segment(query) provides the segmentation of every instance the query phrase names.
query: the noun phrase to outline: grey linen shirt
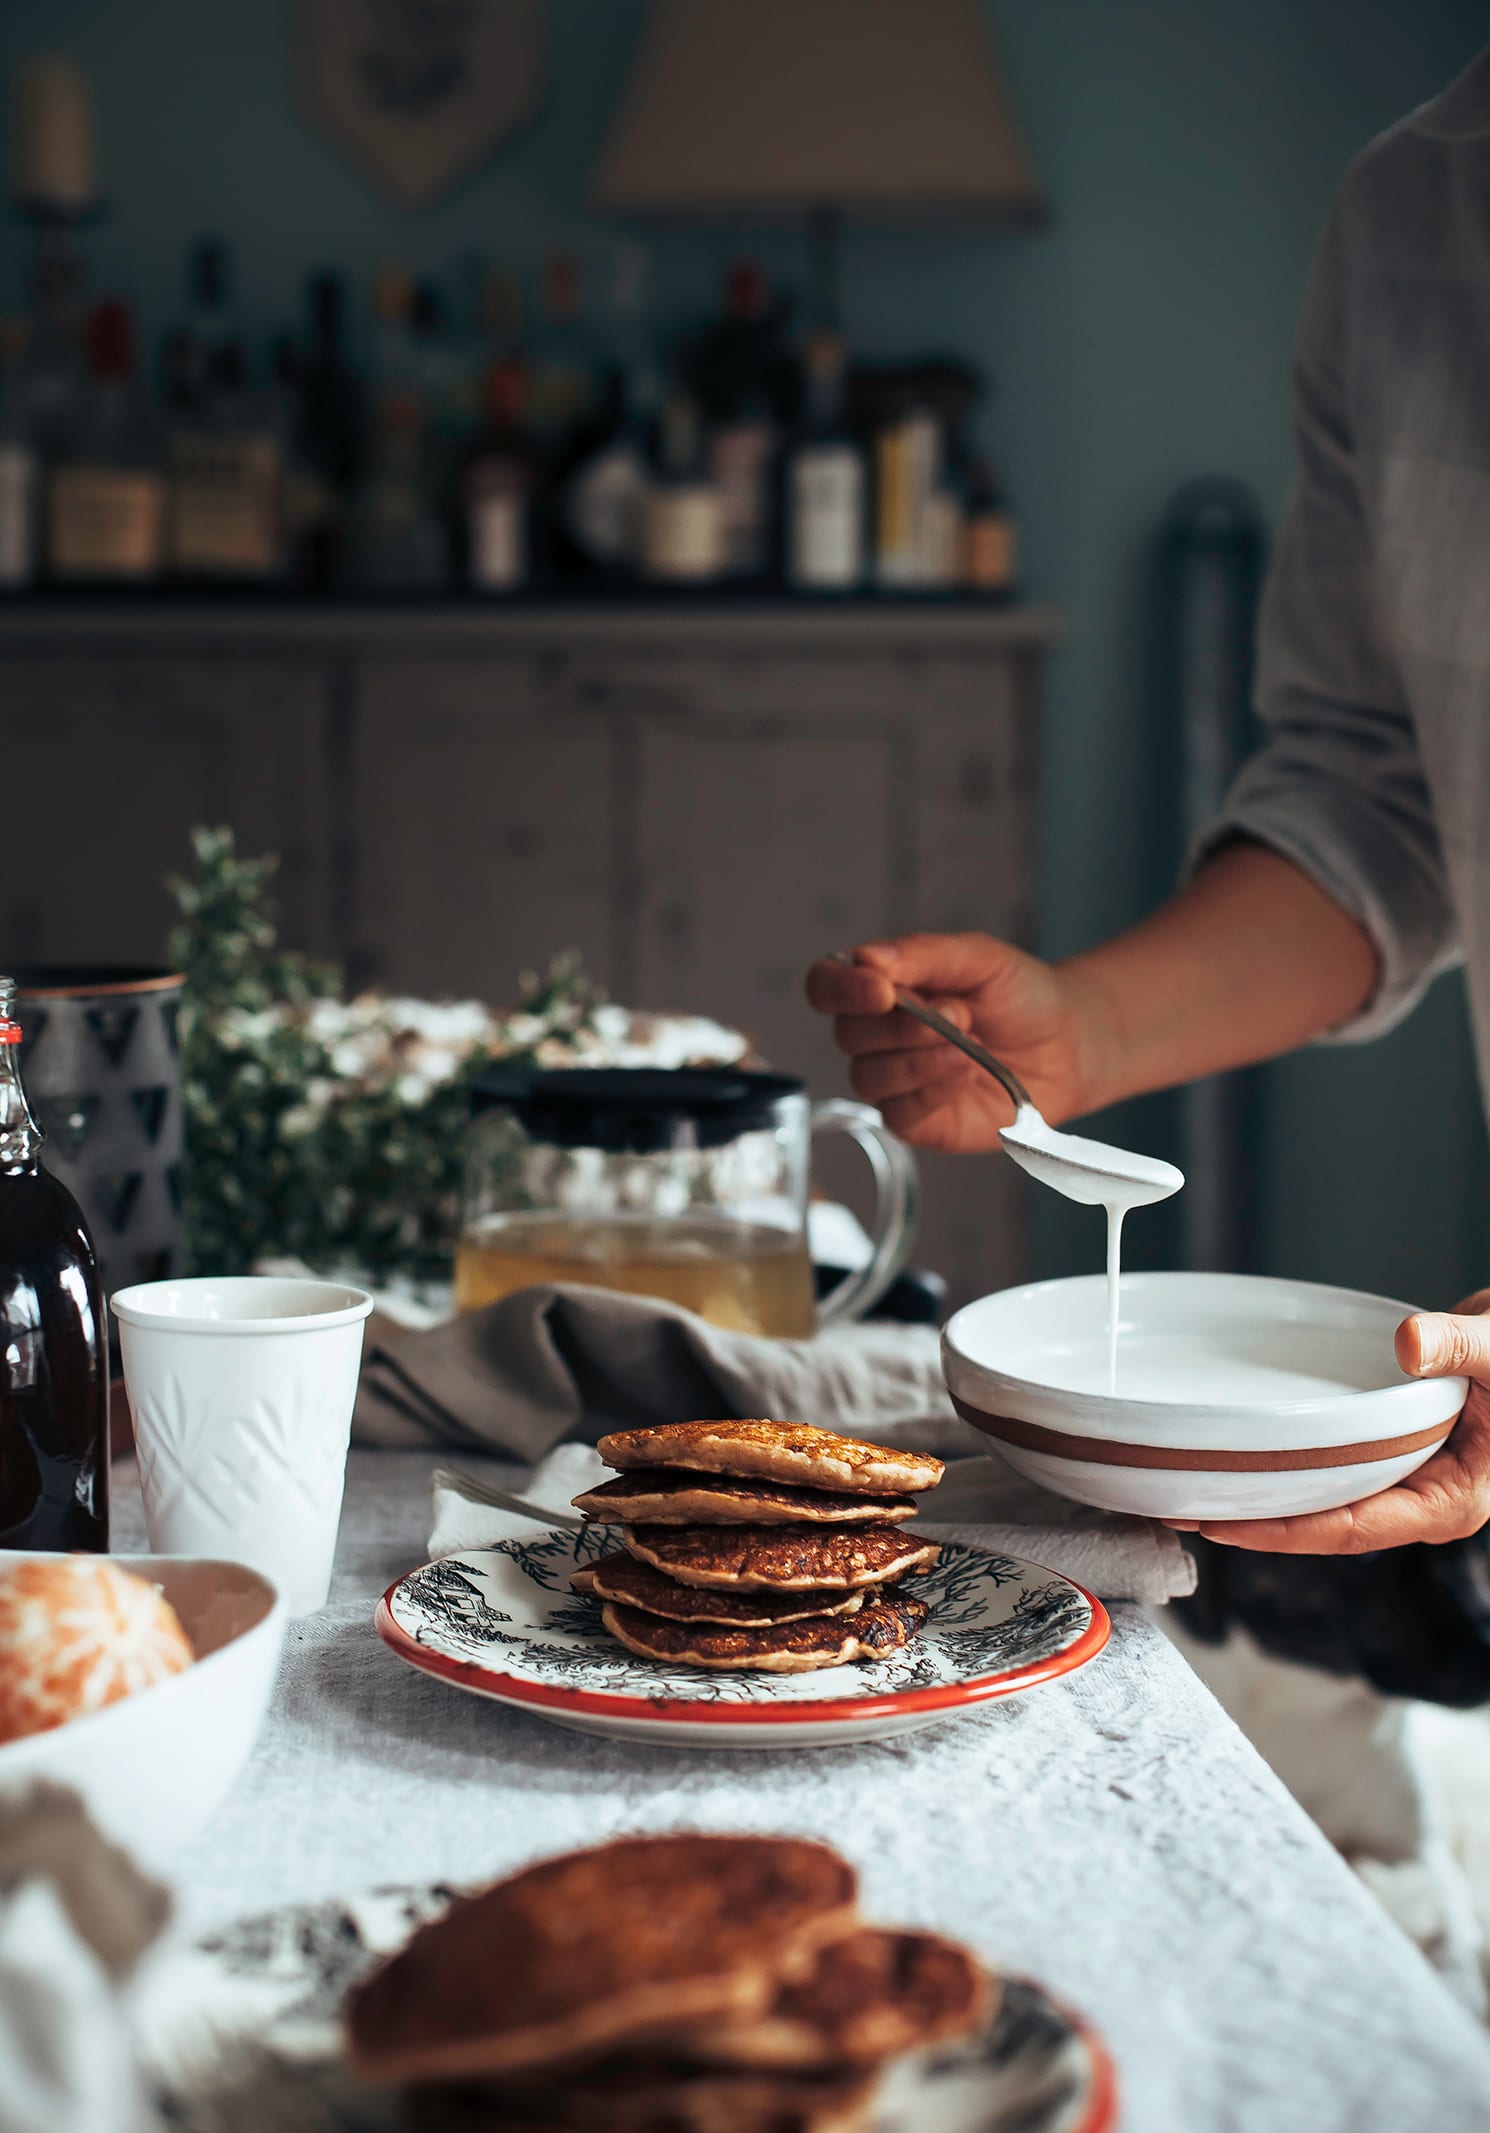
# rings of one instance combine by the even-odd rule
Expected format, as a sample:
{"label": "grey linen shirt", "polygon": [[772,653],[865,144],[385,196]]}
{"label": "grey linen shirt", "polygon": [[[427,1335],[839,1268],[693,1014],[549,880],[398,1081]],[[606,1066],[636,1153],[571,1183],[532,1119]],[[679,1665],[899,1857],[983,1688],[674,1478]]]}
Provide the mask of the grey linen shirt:
{"label": "grey linen shirt", "polygon": [[1275,554],[1259,628],[1258,709],[1269,731],[1261,751],[1243,767],[1205,849],[1238,832],[1282,852],[1366,927],[1378,951],[1381,977],[1373,999],[1339,1037],[1375,1037],[1404,1015],[1440,969],[1465,958],[1483,1086],[1490,1090],[1490,47],[1445,92],[1370,145],[1348,173],[1325,232],[1302,317],[1293,372],[1298,485]]}

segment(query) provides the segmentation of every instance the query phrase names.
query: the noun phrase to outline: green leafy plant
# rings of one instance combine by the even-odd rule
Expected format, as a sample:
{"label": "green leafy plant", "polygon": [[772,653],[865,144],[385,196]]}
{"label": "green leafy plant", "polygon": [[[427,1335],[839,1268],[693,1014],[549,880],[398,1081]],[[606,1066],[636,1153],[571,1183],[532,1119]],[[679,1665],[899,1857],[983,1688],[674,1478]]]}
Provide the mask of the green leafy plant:
{"label": "green leafy plant", "polygon": [[474,1001],[443,1005],[371,994],[347,1001],[337,966],[278,949],[270,887],[277,863],[273,857],[239,858],[230,829],[194,830],[195,875],[169,884],[182,916],[169,950],[184,978],[181,1066],[185,1130],[184,1211],[189,1257],[198,1271],[244,1272],[268,1258],[294,1257],[317,1269],[356,1268],[376,1278],[440,1279],[450,1270],[470,1077],[493,1056],[558,1064],[593,1046],[603,998],[573,953],[556,960],[545,975],[522,978],[518,1005],[499,1014]]}

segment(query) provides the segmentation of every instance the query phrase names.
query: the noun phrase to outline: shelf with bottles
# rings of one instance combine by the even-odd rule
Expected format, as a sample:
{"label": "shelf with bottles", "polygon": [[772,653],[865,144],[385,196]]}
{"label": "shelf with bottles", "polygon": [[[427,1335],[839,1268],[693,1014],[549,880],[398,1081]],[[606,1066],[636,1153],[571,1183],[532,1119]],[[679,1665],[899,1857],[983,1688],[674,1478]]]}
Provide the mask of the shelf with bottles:
{"label": "shelf with bottles", "polygon": [[[588,318],[578,260],[550,258],[531,327],[511,275],[473,272],[456,300],[432,282],[393,268],[375,278],[368,321],[354,320],[344,278],[328,271],[311,277],[302,327],[255,350],[233,316],[231,255],[221,239],[203,239],[188,256],[184,315],[163,335],[152,385],[144,380],[128,306],[86,301],[78,249],[37,260],[26,317],[0,323],[0,591],[13,597],[195,594],[417,601],[606,601],[635,598],[1009,600],[1018,594],[1016,523],[995,471],[970,448],[981,380],[971,367],[946,360],[867,368],[834,330],[794,331],[791,303],[751,264],[730,268],[718,317],[663,347],[648,326],[645,258],[635,245],[618,246],[599,322]],[[365,363],[352,356],[352,324],[369,325]]]}

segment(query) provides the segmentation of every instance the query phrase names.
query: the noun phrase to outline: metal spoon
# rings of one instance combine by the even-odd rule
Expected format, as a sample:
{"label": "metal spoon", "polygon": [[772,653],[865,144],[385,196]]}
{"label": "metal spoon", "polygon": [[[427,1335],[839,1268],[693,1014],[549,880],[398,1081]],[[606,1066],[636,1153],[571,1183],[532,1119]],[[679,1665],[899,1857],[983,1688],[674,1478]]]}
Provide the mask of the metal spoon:
{"label": "metal spoon", "polygon": [[[1000,1131],[1000,1140],[1010,1157],[1030,1174],[1070,1198],[1092,1204],[1143,1205],[1167,1198],[1183,1186],[1183,1173],[1172,1164],[1051,1128],[1015,1074],[989,1050],[911,992],[894,986],[896,1002],[906,1013],[934,1030],[997,1079],[1016,1107],[1016,1118]],[[841,950],[828,958],[847,967],[860,968]]]}
{"label": "metal spoon", "polygon": [[[893,988],[897,1004],[915,1019],[935,1031],[997,1079],[1018,1110],[1036,1108],[1017,1076],[982,1044],[925,1002],[915,993],[897,986]],[[847,953],[838,950],[827,959],[849,968],[860,968]]]}

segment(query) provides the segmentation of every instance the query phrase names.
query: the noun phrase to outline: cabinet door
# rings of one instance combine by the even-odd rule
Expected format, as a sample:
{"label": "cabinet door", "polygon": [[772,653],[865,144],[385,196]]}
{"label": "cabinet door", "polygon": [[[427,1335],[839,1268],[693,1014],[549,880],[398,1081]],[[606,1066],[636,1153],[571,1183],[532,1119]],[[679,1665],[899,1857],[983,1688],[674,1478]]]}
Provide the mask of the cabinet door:
{"label": "cabinet door", "polygon": [[[1034,907],[1035,780],[1014,678],[1004,660],[859,658],[626,662],[613,692],[637,722],[640,795],[638,846],[638,999],[647,1006],[693,1008],[745,1028],[774,1065],[802,1074],[817,1094],[846,1094],[849,1078],[828,1024],[806,1007],[801,985],[809,962],[831,948],[900,931],[974,928],[1026,939]],[[917,1260],[946,1274],[954,1303],[1020,1278],[1028,1263],[1028,1196],[1008,1165],[993,1158],[923,1158],[924,1208]],[[840,1151],[825,1156],[822,1182],[863,1204],[851,1158]]]}
{"label": "cabinet door", "polygon": [[615,728],[608,720],[551,703],[540,694],[533,663],[522,659],[443,660],[410,658],[366,666],[360,676],[351,772],[356,792],[351,863],[356,873],[359,978],[426,996],[469,995],[504,1004],[514,999],[519,975],[574,947],[600,982],[610,984],[614,961],[617,781]]}
{"label": "cabinet door", "polygon": [[646,1007],[700,1011],[745,1029],[773,1064],[801,1074],[823,1094],[842,1088],[842,1069],[828,1026],[806,1006],[802,982],[808,964],[824,951],[884,932],[890,916],[892,867],[886,838],[893,780],[891,733],[860,722],[833,730],[781,720],[713,718],[694,722],[655,721],[645,725],[641,745],[639,1000]]}
{"label": "cabinet door", "polygon": [[0,923],[7,962],[161,962],[176,913],[164,880],[191,867],[187,832],[195,825],[230,824],[244,853],[277,851],[282,861],[275,891],[286,943],[321,950],[328,945],[324,848],[323,687],[315,662],[89,655],[85,657],[10,657],[0,672],[0,716],[7,805],[0,873]]}
{"label": "cabinet door", "polygon": [[914,876],[916,926],[934,932],[985,931],[1031,946],[1036,914],[1039,823],[1034,703],[1023,694],[1031,679],[1012,656],[991,660],[941,658],[929,664],[914,730],[916,767]]}

